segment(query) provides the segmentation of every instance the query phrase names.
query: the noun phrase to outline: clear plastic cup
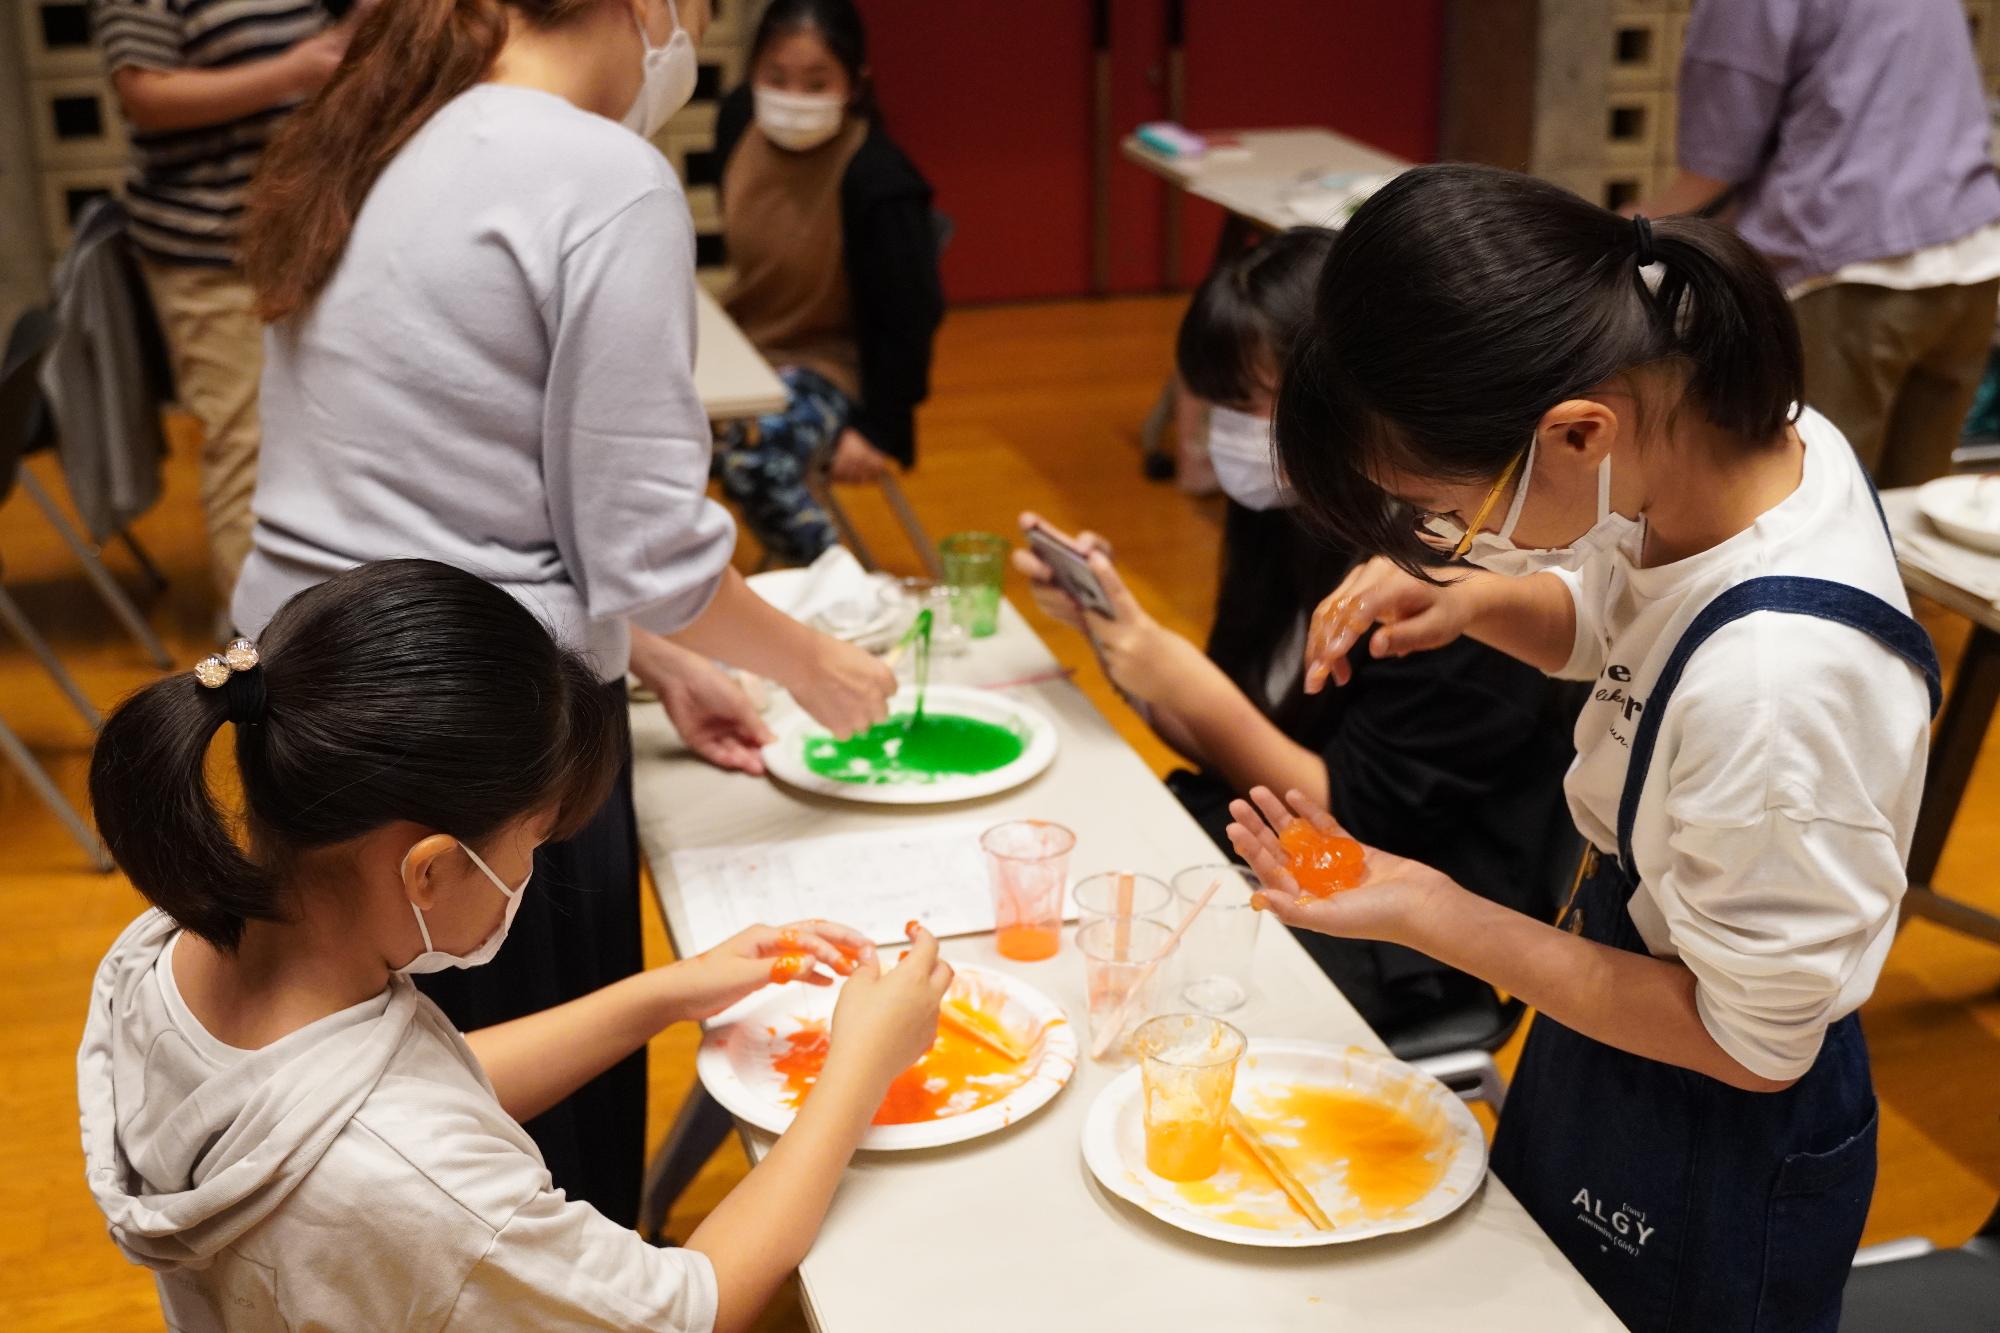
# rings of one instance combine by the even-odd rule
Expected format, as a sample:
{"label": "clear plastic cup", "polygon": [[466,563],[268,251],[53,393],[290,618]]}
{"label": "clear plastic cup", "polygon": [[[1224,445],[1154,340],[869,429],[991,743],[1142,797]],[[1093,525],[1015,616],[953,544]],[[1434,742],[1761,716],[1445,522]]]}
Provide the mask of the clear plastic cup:
{"label": "clear plastic cup", "polygon": [[1154,920],[1171,926],[1176,923],[1173,913],[1174,894],[1171,886],[1155,877],[1129,872],[1107,872],[1085,877],[1071,888],[1071,900],[1076,908],[1078,931],[1098,919]]}
{"label": "clear plastic cup", "polygon": [[1140,1059],[1144,1099],[1143,1114],[1147,1168],[1155,1175],[1170,1181],[1193,1181],[1207,1178],[1219,1168],[1236,1067],[1247,1043],[1242,1033],[1232,1025],[1207,1015],[1167,1014],[1146,1021],[1133,1036],[1132,1044]]}
{"label": "clear plastic cup", "polygon": [[[897,581],[898,591],[907,612],[903,625],[905,631],[922,609],[930,609],[933,614],[933,654],[956,657],[964,655],[968,648],[968,636],[965,628],[957,619],[951,590],[944,584],[925,577],[905,577]],[[915,659],[915,653],[906,651],[898,661],[899,673],[911,674]]]}
{"label": "clear plastic cup", "polygon": [[949,535],[938,543],[944,583],[951,588],[955,619],[972,638],[989,637],[997,631],[999,605],[1010,547],[1006,538],[988,532],[967,532]]}
{"label": "clear plastic cup", "polygon": [[1000,956],[1018,961],[1038,961],[1052,956],[1059,950],[1069,855],[1075,846],[1075,835],[1062,825],[1040,820],[1023,820],[996,825],[981,835],[995,907],[995,944]]}
{"label": "clear plastic cup", "polygon": [[1084,960],[1090,1052],[1094,1058],[1111,1064],[1130,1060],[1130,1036],[1158,1010],[1158,998],[1164,991],[1174,943],[1172,928],[1152,920],[1101,918],[1080,929],[1076,942]]}
{"label": "clear plastic cup", "polygon": [[1258,885],[1247,872],[1232,864],[1195,865],[1176,874],[1172,883],[1179,916],[1184,917],[1218,879],[1221,886],[1183,936],[1179,950],[1182,1001],[1194,1008],[1210,1014],[1227,1014],[1243,1006],[1249,994],[1253,953],[1262,914],[1250,905]]}

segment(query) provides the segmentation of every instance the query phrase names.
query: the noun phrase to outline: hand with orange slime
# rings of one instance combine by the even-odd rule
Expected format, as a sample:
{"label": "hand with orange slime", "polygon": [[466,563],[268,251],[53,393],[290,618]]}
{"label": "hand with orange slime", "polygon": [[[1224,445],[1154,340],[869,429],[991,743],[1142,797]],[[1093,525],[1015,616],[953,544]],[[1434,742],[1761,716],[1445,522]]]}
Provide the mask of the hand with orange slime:
{"label": "hand with orange slime", "polygon": [[1333,893],[1357,887],[1365,875],[1364,853],[1361,844],[1351,838],[1319,829],[1304,819],[1295,819],[1278,834],[1278,843],[1289,860],[1289,870],[1301,894],[1313,898],[1324,898]]}

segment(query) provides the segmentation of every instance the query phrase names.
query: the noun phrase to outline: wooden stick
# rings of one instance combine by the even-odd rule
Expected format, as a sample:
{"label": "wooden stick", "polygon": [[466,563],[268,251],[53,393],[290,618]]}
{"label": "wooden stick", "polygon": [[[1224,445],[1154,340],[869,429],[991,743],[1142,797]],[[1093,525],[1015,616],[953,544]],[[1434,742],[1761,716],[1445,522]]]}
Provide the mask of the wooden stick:
{"label": "wooden stick", "polygon": [[1130,927],[1135,880],[1132,872],[1118,872],[1116,882],[1114,946],[1114,954],[1122,960],[1128,957],[1130,946]]}
{"label": "wooden stick", "polygon": [[1270,1175],[1305,1218],[1319,1231],[1333,1231],[1334,1226],[1310,1192],[1257,1133],[1254,1128],[1232,1104],[1226,1111],[1226,1127],[1241,1141],[1261,1167]]}
{"label": "wooden stick", "polygon": [[1092,1057],[1101,1059],[1115,1042],[1118,1035],[1123,1029],[1142,991],[1162,962],[1170,953],[1221,887],[1223,880],[1218,878],[1212,882],[1174,930],[1159,956],[1146,966],[1135,979],[1115,1014],[1113,1022],[1107,1026],[1094,1043],[1091,1052]]}
{"label": "wooden stick", "polygon": [[948,1000],[940,1007],[940,1019],[962,1034],[984,1045],[1017,1064],[1025,1062],[1029,1053],[1017,1047],[1005,1033],[989,1030],[989,1025],[965,1010],[960,1001]]}

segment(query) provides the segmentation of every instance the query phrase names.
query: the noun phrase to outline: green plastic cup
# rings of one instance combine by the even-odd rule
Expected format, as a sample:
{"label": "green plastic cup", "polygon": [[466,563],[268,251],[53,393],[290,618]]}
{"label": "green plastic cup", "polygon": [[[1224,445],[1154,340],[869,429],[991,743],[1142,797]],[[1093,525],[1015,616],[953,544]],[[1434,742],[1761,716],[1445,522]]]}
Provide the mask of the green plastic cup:
{"label": "green plastic cup", "polygon": [[948,535],[938,544],[945,584],[949,587],[954,618],[972,638],[989,637],[997,631],[999,605],[1010,544],[1004,537],[988,532],[970,532]]}

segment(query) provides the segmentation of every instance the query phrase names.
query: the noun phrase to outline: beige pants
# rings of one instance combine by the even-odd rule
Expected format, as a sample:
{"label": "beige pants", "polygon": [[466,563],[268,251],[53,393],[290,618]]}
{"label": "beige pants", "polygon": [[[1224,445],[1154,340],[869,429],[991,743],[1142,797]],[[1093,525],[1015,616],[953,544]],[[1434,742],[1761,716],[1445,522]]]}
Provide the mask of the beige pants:
{"label": "beige pants", "polygon": [[163,327],[180,404],[199,421],[203,432],[200,479],[213,573],[225,609],[250,547],[253,518],[251,507],[260,437],[258,395],[262,364],[262,324],[254,313],[252,291],[240,270],[168,265],[143,259],[141,265]]}
{"label": "beige pants", "polygon": [[1806,400],[1841,428],[1881,488],[1917,484],[1946,474],[1987,362],[2000,296],[2000,279],[1976,285],[1940,287],[1908,292],[1846,282],[1814,290],[1793,303],[1804,343]]}

